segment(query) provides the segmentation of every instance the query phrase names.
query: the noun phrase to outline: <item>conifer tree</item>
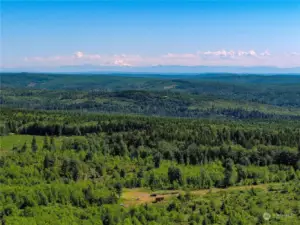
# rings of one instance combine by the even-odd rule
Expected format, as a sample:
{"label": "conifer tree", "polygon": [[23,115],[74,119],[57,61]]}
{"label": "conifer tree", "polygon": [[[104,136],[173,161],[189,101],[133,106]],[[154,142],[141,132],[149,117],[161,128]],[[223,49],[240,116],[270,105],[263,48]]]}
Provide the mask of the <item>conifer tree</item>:
{"label": "conifer tree", "polygon": [[49,142],[47,134],[44,138],[43,147],[44,150],[49,150]]}
{"label": "conifer tree", "polygon": [[51,151],[55,151],[56,149],[55,141],[53,135],[50,140],[50,149]]}
{"label": "conifer tree", "polygon": [[37,152],[38,148],[36,140],[36,138],[34,135],[32,139],[31,146],[32,152],[35,152],[33,153]]}

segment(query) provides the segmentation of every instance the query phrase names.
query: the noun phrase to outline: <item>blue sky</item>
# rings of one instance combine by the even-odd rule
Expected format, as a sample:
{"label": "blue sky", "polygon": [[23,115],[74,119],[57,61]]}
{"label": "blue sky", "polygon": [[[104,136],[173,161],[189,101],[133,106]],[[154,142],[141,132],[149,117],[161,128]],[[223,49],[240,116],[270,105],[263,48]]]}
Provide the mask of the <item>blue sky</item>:
{"label": "blue sky", "polygon": [[169,65],[231,65],[254,66],[268,65],[286,67],[300,66],[300,0],[238,0],[176,1],[147,1],[143,0],[135,1],[88,1],[84,2],[76,1],[48,1],[39,0],[33,1],[13,1],[3,0],[2,5],[2,16],[1,57],[2,67],[39,66],[53,66],[86,64],[128,66],[141,66],[162,64]]}

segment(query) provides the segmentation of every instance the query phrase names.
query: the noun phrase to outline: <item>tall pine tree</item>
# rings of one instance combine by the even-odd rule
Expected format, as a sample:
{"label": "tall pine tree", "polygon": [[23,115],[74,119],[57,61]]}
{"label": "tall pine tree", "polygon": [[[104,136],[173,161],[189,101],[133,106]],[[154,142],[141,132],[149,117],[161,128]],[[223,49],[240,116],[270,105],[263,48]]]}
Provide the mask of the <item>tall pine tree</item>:
{"label": "tall pine tree", "polygon": [[32,152],[35,152],[33,153],[37,152],[38,148],[36,140],[36,138],[34,135],[32,139],[31,146]]}

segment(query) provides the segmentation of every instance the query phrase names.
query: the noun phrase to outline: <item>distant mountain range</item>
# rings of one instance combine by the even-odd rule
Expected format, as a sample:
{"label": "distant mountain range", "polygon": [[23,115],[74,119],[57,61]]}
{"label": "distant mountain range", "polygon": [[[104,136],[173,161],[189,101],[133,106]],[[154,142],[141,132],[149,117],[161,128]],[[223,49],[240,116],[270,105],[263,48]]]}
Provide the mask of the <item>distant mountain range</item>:
{"label": "distant mountain range", "polygon": [[17,68],[1,69],[1,72],[40,72],[63,73],[82,73],[91,74],[116,73],[144,73],[183,74],[211,73],[227,73],[250,74],[300,74],[300,67],[287,68],[269,67],[252,67],[230,66],[180,66],[176,65],[172,66],[166,66],[162,65],[145,67],[135,67],[113,66],[103,66],[91,65],[87,65],[67,66],[56,67],[30,68]]}

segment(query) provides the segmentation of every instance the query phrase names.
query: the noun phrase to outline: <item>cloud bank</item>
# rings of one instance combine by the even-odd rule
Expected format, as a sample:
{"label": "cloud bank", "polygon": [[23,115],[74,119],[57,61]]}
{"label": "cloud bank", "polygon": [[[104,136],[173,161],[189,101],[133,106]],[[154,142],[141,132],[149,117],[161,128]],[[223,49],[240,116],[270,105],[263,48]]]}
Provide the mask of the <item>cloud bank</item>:
{"label": "cloud bank", "polygon": [[105,66],[122,66],[129,67],[127,66],[135,67],[144,66],[167,65],[198,66],[266,66],[289,67],[295,67],[300,66],[300,53],[295,52],[282,54],[272,54],[267,50],[262,52],[258,52],[254,50],[221,50],[213,51],[210,50],[206,51],[199,51],[192,53],[167,53],[162,55],[152,56],[146,56],[127,54],[116,54],[112,55],[102,54],[94,54],[78,51],[69,55],[61,55],[44,57],[42,56],[28,57],[24,58],[22,65],[35,66],[55,66],[76,65],[89,64]]}

